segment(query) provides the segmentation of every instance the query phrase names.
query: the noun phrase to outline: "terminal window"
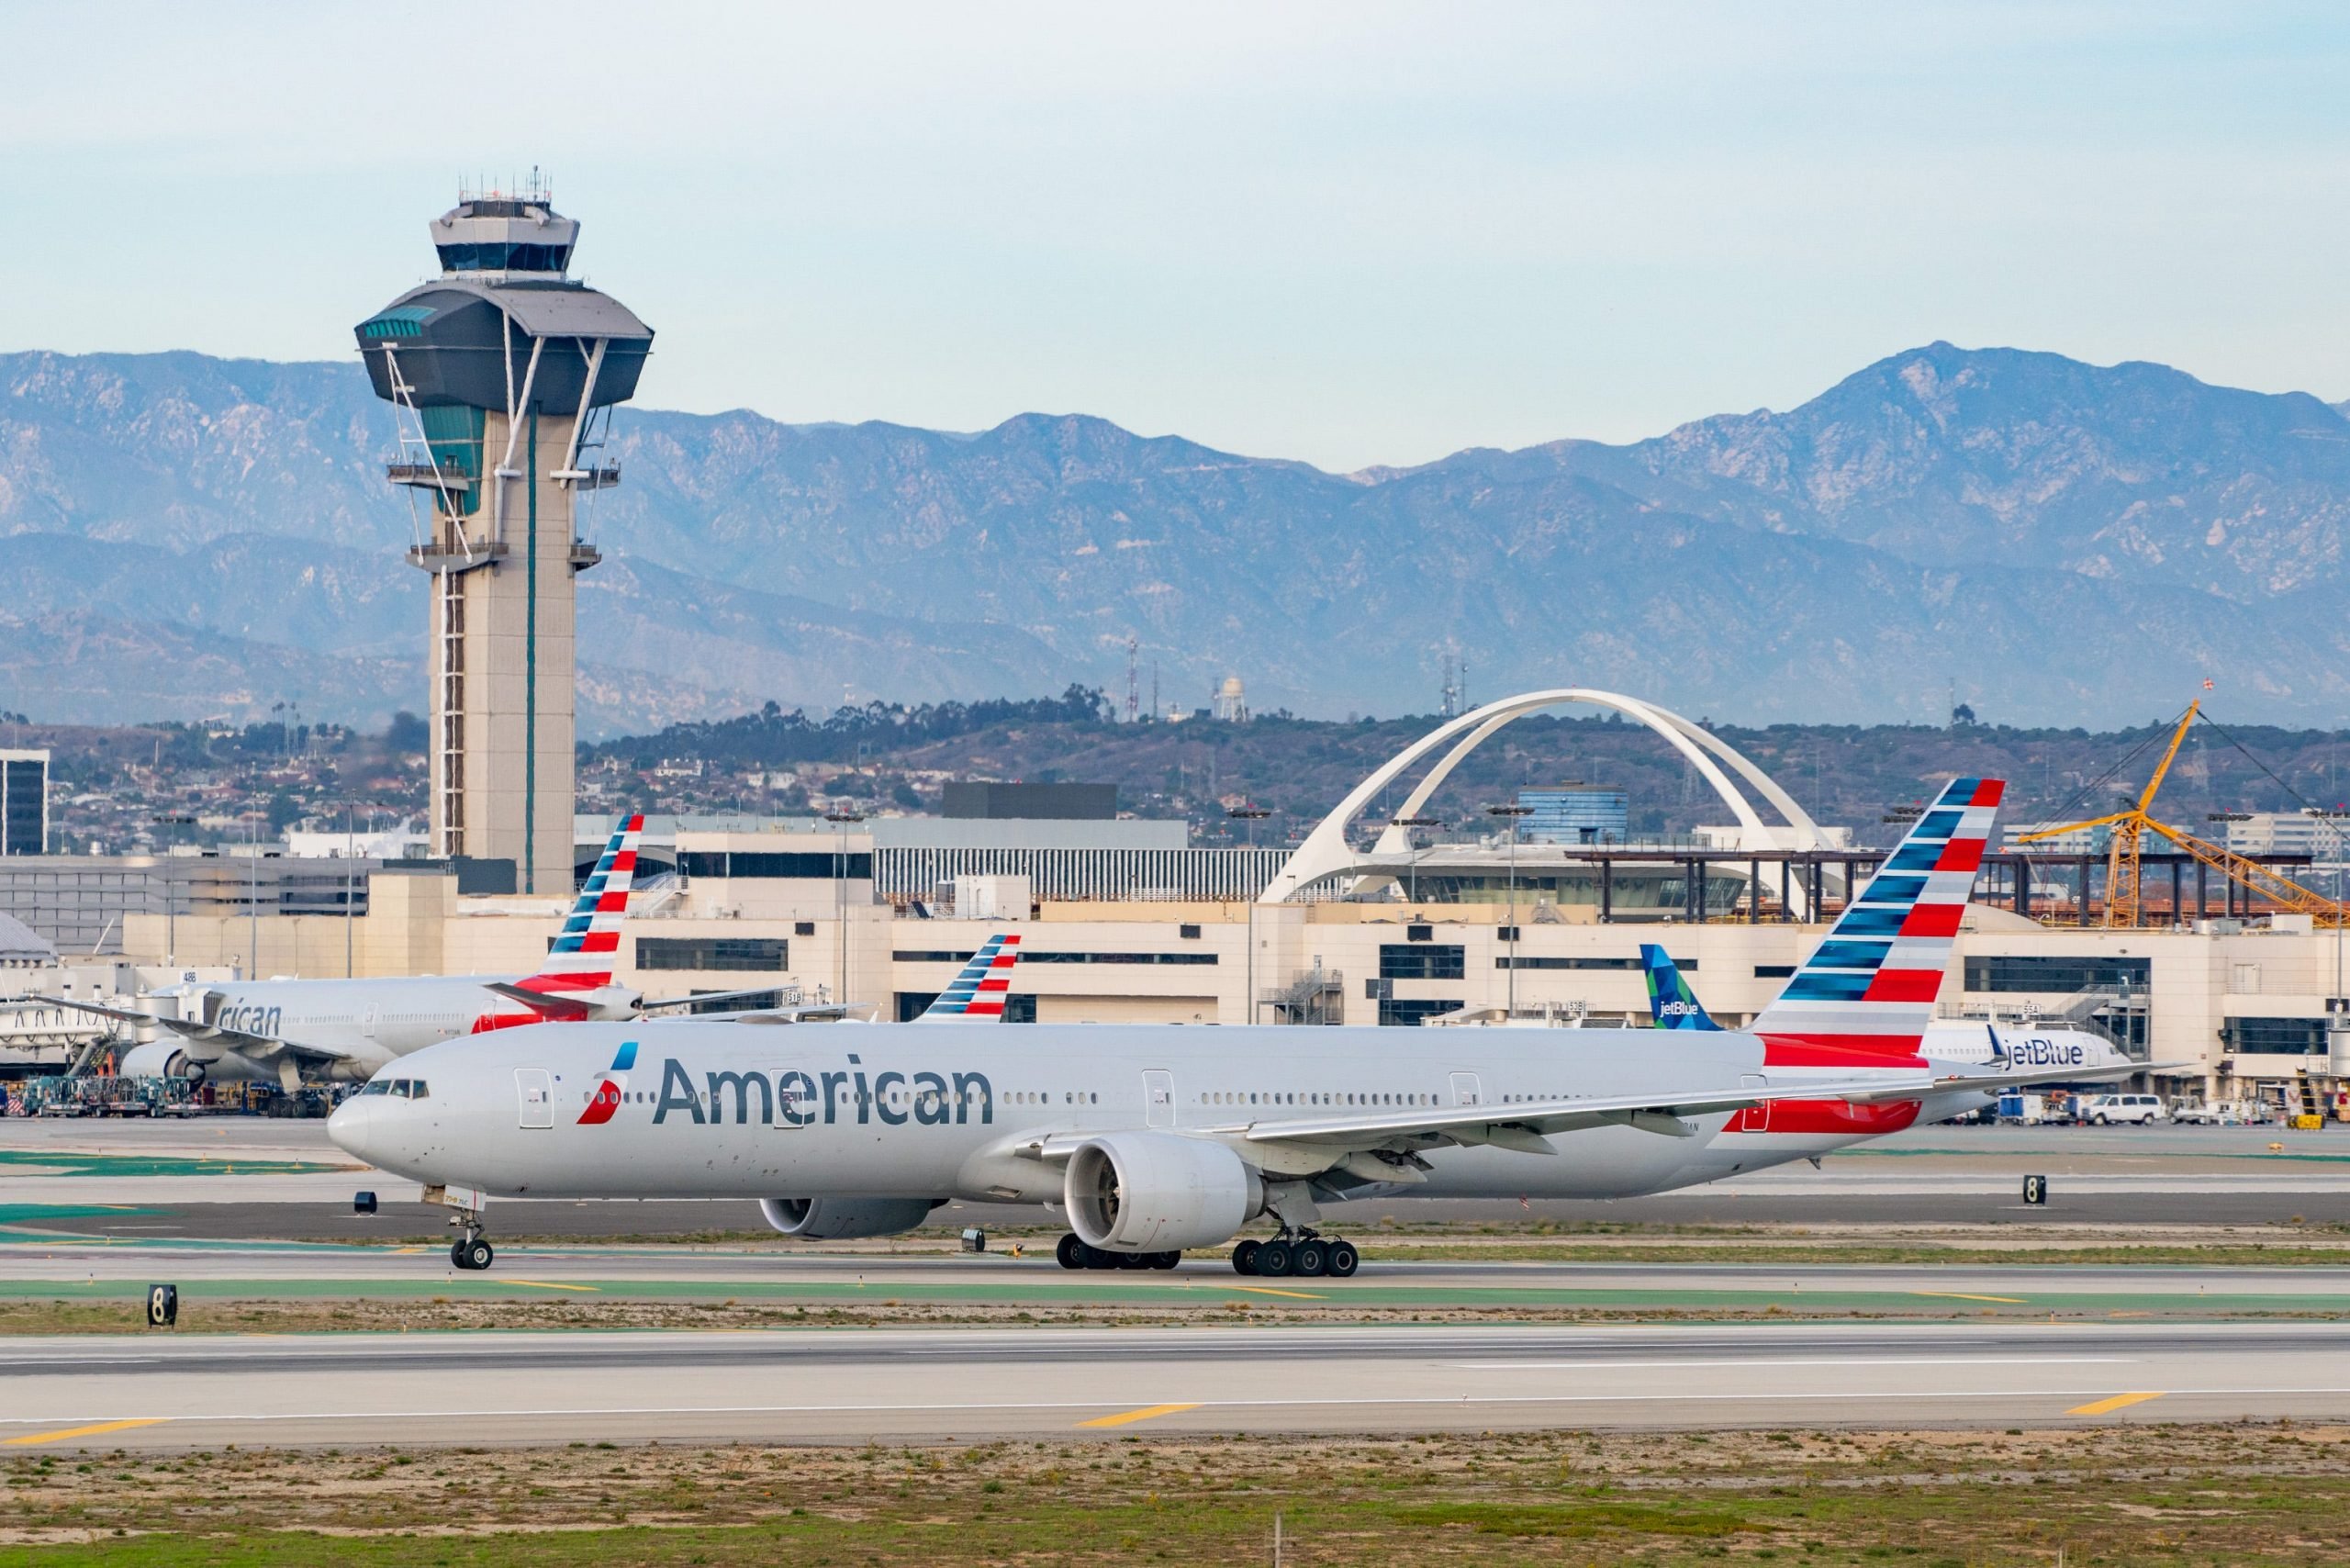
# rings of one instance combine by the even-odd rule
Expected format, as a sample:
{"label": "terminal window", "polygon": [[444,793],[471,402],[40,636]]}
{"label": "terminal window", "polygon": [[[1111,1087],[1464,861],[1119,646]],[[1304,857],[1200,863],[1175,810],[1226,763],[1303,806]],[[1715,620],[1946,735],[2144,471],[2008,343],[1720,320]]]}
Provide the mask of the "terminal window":
{"label": "terminal window", "polygon": [[1380,948],[1380,977],[1388,980],[1454,980],[1465,978],[1465,947],[1460,945],[1426,945],[1383,944]]}
{"label": "terminal window", "polygon": [[[1635,958],[1535,956],[1521,955],[1514,958],[1505,953],[1496,958],[1496,969],[1524,970],[1639,970],[1641,967],[1640,960]],[[1676,968],[1684,972],[1696,970],[1699,966],[1696,960],[1673,959]]]}
{"label": "terminal window", "polygon": [[685,876],[789,879],[869,879],[872,875],[872,857],[867,851],[841,854],[820,851],[794,852],[745,852],[683,851],[677,857],[677,869]]}
{"label": "terminal window", "polygon": [[1966,958],[1964,969],[1964,990],[1980,992],[2072,993],[2093,990],[2143,990],[2149,983],[2151,961],[2143,958],[2109,957],[2052,957],[1992,955]]}
{"label": "terminal window", "polygon": [[788,968],[788,941],[783,938],[736,937],[720,938],[670,938],[639,937],[635,943],[636,967],[640,971],[685,970],[782,971]]}
{"label": "terminal window", "polygon": [[1382,1026],[1421,1026],[1427,1018],[1458,1011],[1463,1004],[1459,999],[1448,1000],[1384,1000],[1379,1005],[1378,1024]]}
{"label": "terminal window", "polygon": [[2224,1020],[2221,1031],[2223,1054],[2268,1054],[2320,1056],[2327,1053],[2327,1021],[2322,1017],[2236,1017]]}

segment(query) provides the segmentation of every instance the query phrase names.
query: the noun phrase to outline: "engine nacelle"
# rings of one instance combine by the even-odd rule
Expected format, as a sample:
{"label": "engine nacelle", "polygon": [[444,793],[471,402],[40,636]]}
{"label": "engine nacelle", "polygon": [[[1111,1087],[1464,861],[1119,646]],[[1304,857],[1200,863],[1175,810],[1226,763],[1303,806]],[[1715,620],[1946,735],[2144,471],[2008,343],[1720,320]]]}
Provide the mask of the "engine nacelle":
{"label": "engine nacelle", "polygon": [[162,1077],[183,1078],[195,1082],[202,1082],[208,1076],[206,1064],[191,1059],[176,1042],[162,1041],[137,1046],[123,1054],[118,1063],[118,1071],[124,1077]]}
{"label": "engine nacelle", "polygon": [[785,1235],[811,1239],[849,1239],[897,1235],[915,1228],[943,1200],[873,1198],[768,1199],[759,1201],[763,1216],[772,1228]]}
{"label": "engine nacelle", "polygon": [[1146,1131],[1113,1134],[1088,1140],[1072,1154],[1064,1178],[1064,1194],[1070,1227],[1088,1246],[1116,1252],[1153,1252],[1222,1245],[1264,1205],[1263,1181],[1226,1145],[1172,1133]]}

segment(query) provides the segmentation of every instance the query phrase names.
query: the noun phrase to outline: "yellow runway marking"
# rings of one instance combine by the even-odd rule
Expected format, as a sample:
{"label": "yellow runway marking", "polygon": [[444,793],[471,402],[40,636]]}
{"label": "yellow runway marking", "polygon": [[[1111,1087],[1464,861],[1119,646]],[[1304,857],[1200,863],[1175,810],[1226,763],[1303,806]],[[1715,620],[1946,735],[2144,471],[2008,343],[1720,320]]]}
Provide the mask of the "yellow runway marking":
{"label": "yellow runway marking", "polygon": [[2162,1397],[2163,1391],[2127,1393],[2070,1409],[2065,1414],[2076,1416],[2099,1416]]}
{"label": "yellow runway marking", "polygon": [[1147,1420],[1200,1407],[1196,1403],[1162,1404],[1080,1422],[1080,1428],[1112,1428]]}
{"label": "yellow runway marking", "polygon": [[1996,1295],[1948,1292],[1919,1291],[1910,1293],[1916,1296],[2007,1304],[2025,1304],[2027,1299]]}
{"label": "yellow runway marking", "polygon": [[1225,1288],[1237,1291],[1298,1299],[1326,1299],[1325,1295],[1268,1287],[1230,1286]]}
{"label": "yellow runway marking", "polygon": [[429,1249],[420,1246],[409,1246],[394,1249],[391,1255],[399,1256],[422,1254]]}
{"label": "yellow runway marking", "polygon": [[0,1439],[9,1446],[33,1445],[94,1436],[158,1424],[169,1418],[157,1417],[126,1419],[84,1426]]}
{"label": "yellow runway marking", "polygon": [[537,1281],[508,1277],[503,1282],[532,1287],[589,1294],[599,1294],[599,1288],[577,1284]]}

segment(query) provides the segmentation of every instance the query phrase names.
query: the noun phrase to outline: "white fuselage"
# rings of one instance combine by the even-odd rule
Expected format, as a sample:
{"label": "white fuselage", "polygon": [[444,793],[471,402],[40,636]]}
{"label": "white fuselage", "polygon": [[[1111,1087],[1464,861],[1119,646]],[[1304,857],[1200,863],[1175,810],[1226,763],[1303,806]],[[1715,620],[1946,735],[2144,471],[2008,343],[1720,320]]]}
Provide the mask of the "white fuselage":
{"label": "white fuselage", "polygon": [[[339,1076],[363,1080],[386,1062],[442,1041],[497,1026],[496,1020],[522,1014],[485,987],[510,976],[476,976],[261,980],[188,987],[179,998],[185,1018],[207,1022],[221,1030],[291,1042],[341,1058]],[[185,1072],[189,1065],[201,1065],[207,1078],[276,1080],[276,1066],[244,1056],[229,1042],[165,1033],[125,1056],[125,1071]]]}
{"label": "white fuselage", "polygon": [[[1034,1156],[1040,1139],[1156,1129],[1231,1138],[1253,1126],[1435,1108],[1654,1093],[1661,1101],[1823,1077],[1851,1081],[1855,1070],[1764,1070],[1762,1043],[1749,1034],[1653,1035],[1646,1049],[1628,1049],[1624,1032],[1104,1025],[824,1025],[643,1022],[529,1027],[424,1049],[378,1077],[424,1084],[422,1097],[366,1094],[345,1103],[329,1125],[337,1144],[376,1166],[425,1182],[497,1194],[575,1198],[910,1198],[1058,1202],[1061,1167]],[[1685,1137],[1617,1126],[1551,1135],[1549,1154],[1490,1147],[1428,1148],[1426,1182],[1349,1190],[1429,1197],[1616,1198],[1662,1191],[1731,1172],[1700,1157],[1727,1118],[1719,1114],[1684,1119]],[[1789,1158],[1761,1147],[1742,1169]]]}

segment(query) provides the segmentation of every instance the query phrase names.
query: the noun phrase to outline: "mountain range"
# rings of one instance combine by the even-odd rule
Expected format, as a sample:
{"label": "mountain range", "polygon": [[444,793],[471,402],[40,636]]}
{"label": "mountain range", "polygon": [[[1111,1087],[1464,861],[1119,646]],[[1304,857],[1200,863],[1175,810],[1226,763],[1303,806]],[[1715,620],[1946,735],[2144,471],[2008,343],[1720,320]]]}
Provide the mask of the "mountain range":
{"label": "mountain range", "polygon": [[[2107,728],[2175,711],[2213,678],[2221,712],[2277,723],[2336,724],[2350,696],[2350,643],[2333,610],[2350,584],[2350,405],[2214,386],[2157,364],[2094,366],[2049,353],[1935,344],[1886,357],[1793,409],[1711,417],[1629,445],[1572,440],[1344,475],[1131,431],[1087,416],[1022,415],[979,433],[623,409],[610,447],[625,482],[591,499],[587,529],[607,559],[581,580],[583,736],[743,711],[772,698],[788,707],[1057,692],[1073,680],[1124,693],[1128,637],[1139,644],[1143,685],[1191,708],[1225,675],[1243,676],[1255,706],[1315,715],[1432,711],[1443,656],[1466,660],[1473,698],[1553,683],[1600,686],[1742,722],[1941,720],[1953,693],[1986,720]],[[12,569],[0,610],[0,702],[48,720],[87,722],[253,713],[296,700],[307,714],[366,722],[423,703],[424,577],[400,561],[415,524],[382,473],[393,424],[357,365],[32,352],[0,356],[0,554]]]}

